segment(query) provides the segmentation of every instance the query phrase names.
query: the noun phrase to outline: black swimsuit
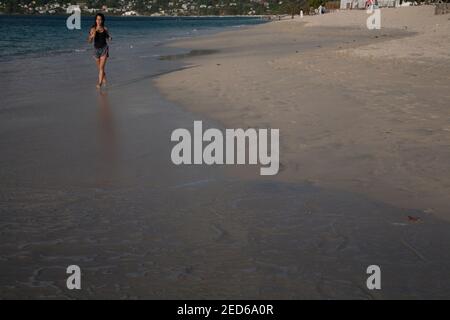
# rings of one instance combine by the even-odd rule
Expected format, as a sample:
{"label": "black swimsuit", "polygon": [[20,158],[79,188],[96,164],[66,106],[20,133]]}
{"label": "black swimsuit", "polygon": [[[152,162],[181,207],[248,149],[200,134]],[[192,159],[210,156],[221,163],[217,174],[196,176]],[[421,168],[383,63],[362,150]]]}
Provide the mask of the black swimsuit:
{"label": "black swimsuit", "polygon": [[105,30],[102,32],[96,31],[94,41],[94,47],[98,49],[101,48],[105,48],[103,47],[107,46],[107,41],[105,40],[109,39],[109,35],[107,31]]}
{"label": "black swimsuit", "polygon": [[95,31],[94,43],[94,48],[95,48],[94,52],[94,56],[97,60],[103,56],[109,57],[109,50],[106,39],[110,39],[109,33],[104,29],[104,31],[102,32]]}

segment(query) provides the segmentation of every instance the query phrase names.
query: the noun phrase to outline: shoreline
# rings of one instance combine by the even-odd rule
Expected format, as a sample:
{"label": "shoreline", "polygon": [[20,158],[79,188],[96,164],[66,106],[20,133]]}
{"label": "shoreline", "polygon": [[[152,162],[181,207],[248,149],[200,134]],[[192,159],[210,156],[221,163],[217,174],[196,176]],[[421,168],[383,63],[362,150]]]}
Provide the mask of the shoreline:
{"label": "shoreline", "polygon": [[[107,69],[109,81],[108,89],[97,91],[94,86],[96,71],[91,60],[78,55],[34,58],[32,64],[15,61],[2,65],[5,76],[0,80],[6,89],[0,111],[2,155],[0,201],[0,297],[4,299],[273,299],[370,299],[445,298],[449,296],[450,283],[445,281],[450,265],[450,224],[418,210],[406,210],[350,192],[315,186],[306,179],[293,183],[276,181],[258,175],[260,166],[175,166],[171,160],[171,133],[178,128],[190,128],[195,120],[202,120],[206,127],[223,128],[220,123],[231,123],[230,127],[238,127],[244,122],[250,126],[278,126],[283,129],[281,144],[285,151],[283,178],[290,174],[296,161],[315,165],[319,149],[325,158],[349,137],[340,133],[338,141],[332,140],[321,129],[324,123],[331,126],[345,120],[322,100],[331,92],[341,113],[346,116],[362,106],[343,108],[338,81],[324,93],[319,90],[324,75],[316,67],[327,68],[328,54],[342,42],[342,29],[335,30],[337,39],[329,38],[329,28],[302,35],[301,49],[292,39],[292,34],[284,32],[275,40],[268,24],[257,28],[239,29],[244,45],[228,41],[223,35],[185,40],[190,43],[222,39],[220,51],[209,55],[191,55],[192,68],[170,72],[176,68],[186,68],[184,50],[149,45],[135,50],[117,46],[112,69]],[[167,101],[153,85],[152,78],[164,74],[161,78],[185,75],[196,91],[180,97],[198,107],[193,114],[180,104]],[[383,270],[383,291],[366,290],[367,265],[378,264]],[[82,269],[82,290],[67,291],[66,267],[75,264]],[[301,68],[285,50],[308,58],[310,70]],[[345,63],[331,70],[344,82]],[[311,159],[298,157],[293,145],[311,153]],[[179,57],[183,60],[156,61],[156,54]],[[357,43],[366,43],[366,37],[352,31],[345,36],[354,36]],[[298,92],[310,94],[302,99],[283,95]],[[197,93],[203,86],[209,93],[209,101]],[[363,81],[351,93],[357,98]],[[353,116],[342,124],[346,126],[357,118]],[[328,169],[327,163],[319,163],[318,168]],[[206,71],[209,84],[202,83]],[[360,156],[364,148],[355,144]],[[260,46],[267,35],[267,47]],[[402,38],[406,32],[391,34]],[[286,25],[273,23],[285,31]],[[363,66],[355,65],[356,72]]]}
{"label": "shoreline", "polygon": [[[427,24],[449,18],[430,16],[431,6],[382,10],[384,25],[382,29],[369,31],[357,24],[366,18],[365,12],[350,11],[319,16],[300,19],[276,21],[240,30],[225,31],[211,36],[173,42],[171,46],[193,50],[217,50],[208,56],[188,57],[182,60],[192,67],[188,70],[170,73],[154,80],[157,87],[167,99],[181,105],[194,114],[205,115],[229,128],[280,128],[280,151],[281,171],[273,180],[287,182],[309,182],[319,186],[359,193],[378,201],[404,208],[418,209],[445,219],[450,220],[450,203],[448,199],[450,174],[447,164],[450,160],[448,149],[450,128],[444,118],[450,115],[448,109],[448,68],[441,60],[441,52],[446,49],[447,43],[432,50],[416,43],[429,36],[428,43],[432,43],[447,30],[448,24],[437,30],[426,30]],[[261,179],[255,175],[249,175],[247,179]],[[356,16],[348,24],[348,15]],[[430,52],[415,55],[420,50]],[[424,21],[413,21],[422,16]],[[402,23],[409,27],[399,28]],[[398,46],[404,46],[400,53]]]}

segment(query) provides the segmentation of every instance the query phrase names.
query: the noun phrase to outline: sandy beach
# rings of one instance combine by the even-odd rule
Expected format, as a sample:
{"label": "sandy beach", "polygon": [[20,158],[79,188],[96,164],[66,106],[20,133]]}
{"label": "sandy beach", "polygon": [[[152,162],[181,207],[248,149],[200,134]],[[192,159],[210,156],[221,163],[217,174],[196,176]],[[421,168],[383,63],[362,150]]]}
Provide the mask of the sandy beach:
{"label": "sandy beach", "polygon": [[157,79],[156,84],[170,100],[179,103],[191,111],[206,115],[228,127],[280,128],[282,171],[274,178],[284,181],[307,181],[316,185],[356,192],[399,207],[422,210],[450,220],[450,125],[450,92],[449,81],[450,23],[448,15],[435,16],[433,6],[381,9],[381,30],[367,30],[366,25],[367,13],[361,10],[343,11],[317,16],[283,20],[242,30],[222,33],[216,36],[172,43],[177,47],[198,50],[218,50],[215,54],[193,57],[183,60],[193,67],[188,70],[171,73]]}
{"label": "sandy beach", "polygon": [[[0,88],[4,88],[0,112],[0,299],[429,299],[450,297],[449,168],[449,103],[448,16],[433,17],[431,6],[382,10],[383,28],[377,31],[366,30],[364,11],[343,12],[242,27],[227,27],[225,32],[192,29],[192,20],[167,19],[177,32],[161,38],[152,18],[135,18],[148,26],[142,30],[125,18],[118,18],[107,67],[108,87],[98,92],[95,87],[97,71],[89,49],[0,59]],[[192,129],[194,120],[202,120],[205,128],[280,128],[281,172],[276,176],[259,176],[259,166],[175,165],[171,160],[171,133],[178,128]],[[369,265],[379,265],[382,271],[382,290],[369,290],[366,283]],[[66,284],[68,265],[78,265],[81,270],[81,290],[69,290]],[[46,33],[58,35],[65,33],[65,17],[51,17]],[[189,30],[189,39],[173,41],[172,37],[185,34]],[[222,18],[214,18],[207,25],[221,23]],[[134,38],[128,36],[134,29],[139,34]]]}

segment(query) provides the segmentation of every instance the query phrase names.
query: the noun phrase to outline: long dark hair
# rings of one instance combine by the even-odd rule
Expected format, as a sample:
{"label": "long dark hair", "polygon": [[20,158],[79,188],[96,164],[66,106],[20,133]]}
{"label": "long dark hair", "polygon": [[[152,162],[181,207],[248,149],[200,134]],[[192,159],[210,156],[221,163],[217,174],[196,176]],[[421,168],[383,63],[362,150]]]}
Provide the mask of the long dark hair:
{"label": "long dark hair", "polygon": [[104,28],[105,18],[104,14],[100,13],[97,13],[94,18],[94,22],[92,26],[92,28],[95,28],[97,26],[96,19],[97,21],[97,17],[101,17],[102,21],[101,24],[102,28],[103,26]]}

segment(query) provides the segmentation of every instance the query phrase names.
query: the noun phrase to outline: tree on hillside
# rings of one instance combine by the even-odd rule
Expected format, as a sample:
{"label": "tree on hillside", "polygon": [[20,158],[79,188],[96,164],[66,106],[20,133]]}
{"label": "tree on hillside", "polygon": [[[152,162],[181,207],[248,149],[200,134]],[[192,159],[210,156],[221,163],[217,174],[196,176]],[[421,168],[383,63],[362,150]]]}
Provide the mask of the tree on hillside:
{"label": "tree on hillside", "polygon": [[289,1],[285,2],[285,6],[283,11],[291,15],[291,16],[293,19],[295,14],[299,14],[300,11],[304,6],[307,2],[309,0],[287,0]]}

